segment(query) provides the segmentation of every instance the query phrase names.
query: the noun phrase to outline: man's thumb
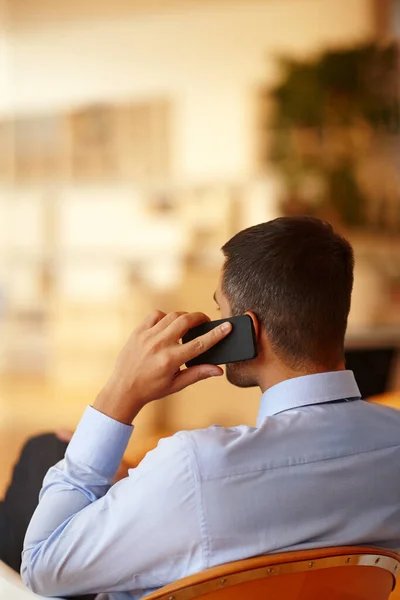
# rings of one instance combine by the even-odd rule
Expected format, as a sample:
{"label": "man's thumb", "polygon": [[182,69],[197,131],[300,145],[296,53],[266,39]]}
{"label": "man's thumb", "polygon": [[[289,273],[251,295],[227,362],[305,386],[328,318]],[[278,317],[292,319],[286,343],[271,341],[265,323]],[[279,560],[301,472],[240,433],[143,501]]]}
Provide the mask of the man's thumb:
{"label": "man's thumb", "polygon": [[222,368],[214,365],[200,365],[198,366],[190,367],[179,372],[172,387],[171,393],[177,392],[199,381],[214,377],[223,375],[223,371]]}

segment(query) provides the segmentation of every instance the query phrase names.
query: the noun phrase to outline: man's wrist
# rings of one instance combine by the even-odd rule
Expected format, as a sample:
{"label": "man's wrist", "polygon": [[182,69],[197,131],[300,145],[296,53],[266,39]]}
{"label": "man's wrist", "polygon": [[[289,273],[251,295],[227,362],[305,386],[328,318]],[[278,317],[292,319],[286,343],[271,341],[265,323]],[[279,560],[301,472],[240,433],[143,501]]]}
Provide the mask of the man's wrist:
{"label": "man's wrist", "polygon": [[131,396],[128,400],[122,390],[118,389],[118,386],[107,384],[98,395],[93,405],[93,408],[107,416],[126,425],[131,425],[133,420],[144,406],[138,401],[133,403]]}

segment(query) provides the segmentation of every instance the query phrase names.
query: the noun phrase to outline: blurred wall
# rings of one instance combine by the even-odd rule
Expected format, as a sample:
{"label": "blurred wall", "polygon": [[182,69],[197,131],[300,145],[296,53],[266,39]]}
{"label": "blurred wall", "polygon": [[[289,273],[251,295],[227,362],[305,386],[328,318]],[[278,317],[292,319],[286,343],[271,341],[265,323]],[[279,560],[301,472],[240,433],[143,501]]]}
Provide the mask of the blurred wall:
{"label": "blurred wall", "polygon": [[28,112],[119,98],[167,96],[174,102],[173,173],[180,181],[216,178],[247,178],[253,169],[252,143],[254,101],[252,94],[258,85],[270,82],[275,77],[274,64],[276,56],[282,53],[306,53],[331,45],[359,40],[371,34],[373,30],[370,0],[284,0],[170,3],[177,8],[156,10],[154,1],[148,5],[154,9],[147,15],[143,3],[111,2],[84,3],[42,0],[32,0],[28,3],[13,0],[13,24],[14,106],[16,110]]}
{"label": "blurred wall", "polygon": [[[47,115],[90,104],[159,98],[169,100],[172,107],[171,183],[182,186],[206,182],[249,182],[256,176],[255,146],[257,90],[276,78],[276,57],[281,54],[302,55],[332,45],[351,43],[373,34],[373,21],[370,0],[270,0],[180,1],[66,0],[0,0],[0,50],[0,112]],[[67,180],[31,185],[20,184],[12,191],[0,186],[0,282],[12,313],[4,327],[7,350],[0,342],[0,352],[9,356],[3,365],[44,365],[56,380],[69,381],[85,376],[91,382],[107,369],[126,335],[126,328],[157,302],[146,288],[128,287],[129,265],[141,259],[147,271],[154,270],[154,277],[176,278],[171,307],[202,309],[195,276],[189,286],[187,272],[183,278],[185,258],[199,246],[188,220],[199,225],[204,218],[217,232],[211,243],[217,249],[233,231],[274,215],[264,199],[276,197],[273,182],[244,198],[234,225],[229,225],[230,198],[225,202],[221,191],[190,218],[183,207],[180,217],[150,216],[133,180],[129,185],[93,181],[88,185]],[[206,296],[212,298],[216,267],[208,274]],[[53,294],[46,293],[46,279],[53,277]],[[89,368],[92,354],[94,369]]]}
{"label": "blurred wall", "polygon": [[0,110],[9,112],[12,110],[12,106],[11,63],[11,47],[10,24],[10,20],[9,3],[5,0],[0,0]]}

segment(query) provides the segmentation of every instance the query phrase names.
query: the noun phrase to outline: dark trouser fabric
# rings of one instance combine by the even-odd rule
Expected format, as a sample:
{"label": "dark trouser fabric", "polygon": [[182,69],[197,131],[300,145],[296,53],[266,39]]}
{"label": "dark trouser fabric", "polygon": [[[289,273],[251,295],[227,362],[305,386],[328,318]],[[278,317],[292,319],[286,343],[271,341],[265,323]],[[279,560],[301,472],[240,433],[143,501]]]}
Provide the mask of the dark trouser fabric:
{"label": "dark trouser fabric", "polygon": [[[0,559],[16,571],[20,571],[23,543],[26,531],[33,513],[37,506],[39,493],[45,475],[50,467],[63,458],[68,444],[61,441],[53,434],[45,434],[29,439],[23,448],[18,461],[14,468],[11,482],[8,488],[4,499],[0,504]],[[91,599],[95,596],[86,596],[80,598]]]}

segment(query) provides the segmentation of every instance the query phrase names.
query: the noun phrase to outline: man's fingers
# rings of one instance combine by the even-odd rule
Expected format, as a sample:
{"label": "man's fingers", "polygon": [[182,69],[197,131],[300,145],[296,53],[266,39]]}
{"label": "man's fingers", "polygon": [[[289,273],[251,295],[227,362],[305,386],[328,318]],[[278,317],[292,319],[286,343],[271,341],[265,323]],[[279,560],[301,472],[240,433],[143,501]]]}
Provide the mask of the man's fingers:
{"label": "man's fingers", "polygon": [[153,327],[159,322],[167,315],[163,312],[159,310],[155,310],[146,317],[141,324],[137,327],[137,331],[144,331]]}
{"label": "man's fingers", "polygon": [[176,393],[193,384],[199,381],[214,377],[223,375],[223,371],[222,368],[214,365],[200,365],[184,369],[178,373],[173,384],[172,385],[170,393]]}
{"label": "man's fingers", "polygon": [[154,328],[154,333],[157,333],[163,331],[173,323],[181,317],[188,314],[189,313],[181,311],[177,311],[175,312],[169,313],[162,318],[157,324]]}
{"label": "man's fingers", "polygon": [[185,363],[198,356],[212,347],[227,336],[232,329],[232,324],[228,321],[226,321],[209,332],[201,336],[200,336],[189,342],[180,346],[179,351],[181,360],[181,364]]}
{"label": "man's fingers", "polygon": [[190,329],[210,320],[208,316],[203,313],[199,312],[193,313],[185,313],[181,315],[177,318],[172,321],[168,328],[168,333],[172,339],[177,340],[181,339],[186,332]]}

